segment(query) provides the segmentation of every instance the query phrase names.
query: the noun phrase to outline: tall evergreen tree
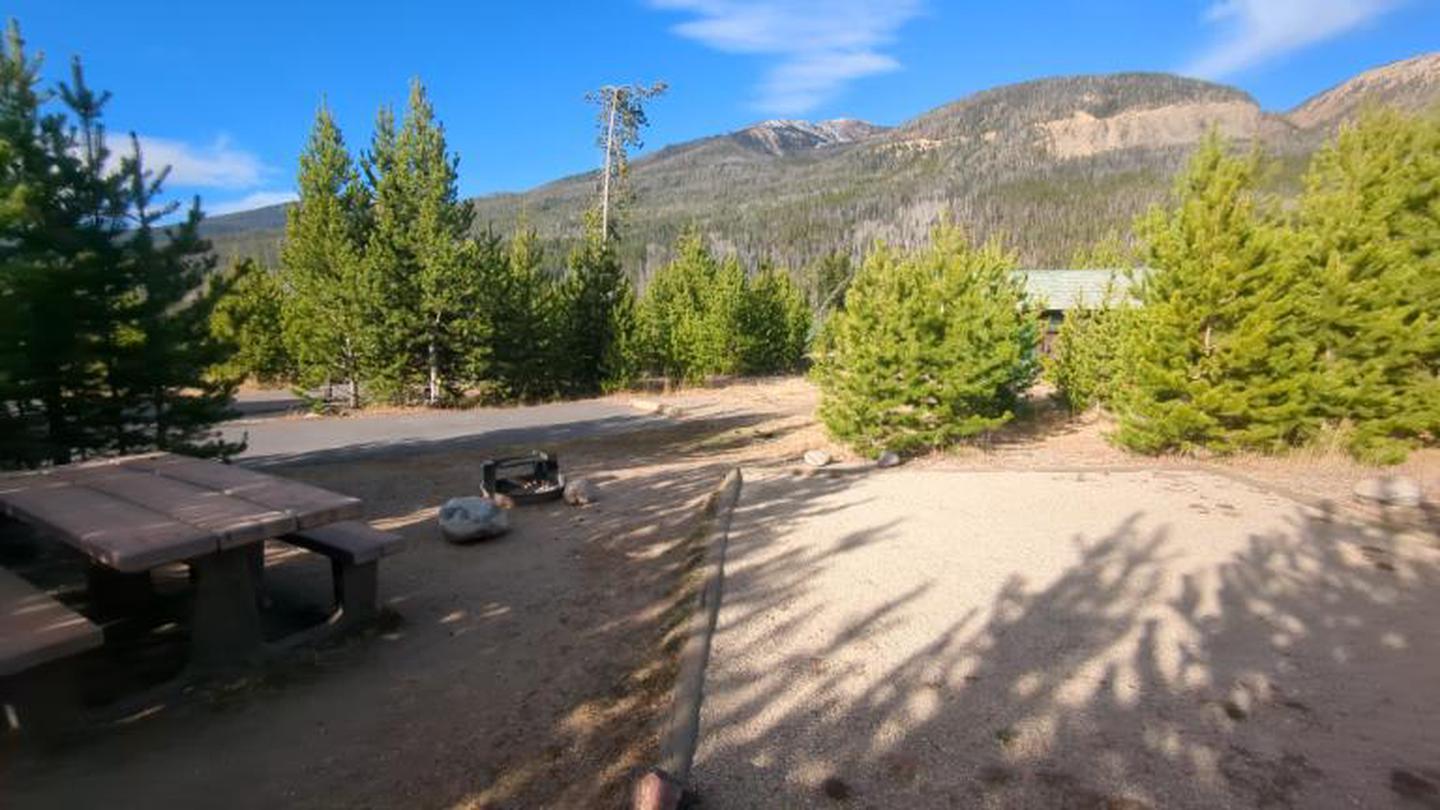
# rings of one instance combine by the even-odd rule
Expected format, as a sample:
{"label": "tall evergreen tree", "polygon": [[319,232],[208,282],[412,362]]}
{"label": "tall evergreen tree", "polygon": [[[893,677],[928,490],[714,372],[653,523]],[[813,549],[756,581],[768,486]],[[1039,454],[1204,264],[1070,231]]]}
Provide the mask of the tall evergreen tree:
{"label": "tall evergreen tree", "polygon": [[[181,224],[158,234],[157,222],[174,211],[175,205],[156,205],[166,175],[147,172],[135,140],[131,154],[112,162],[101,118],[109,96],[89,90],[78,60],[56,94],[39,90],[38,61],[27,55],[17,25],[11,22],[0,57],[0,259],[0,464],[25,466],[67,462],[79,457],[156,448],[196,453],[225,453],[237,448],[213,437],[209,427],[225,415],[230,388],[207,378],[204,371],[220,357],[221,348],[206,327],[213,294],[206,292],[209,246],[198,237],[198,203]],[[46,112],[45,105],[58,97],[59,111]]]}
{"label": "tall evergreen tree", "polygon": [[1313,158],[1301,204],[1301,221],[1320,294],[1313,315],[1319,348],[1325,417],[1351,425],[1351,448],[1364,457],[1397,462],[1420,438],[1440,436],[1440,238],[1440,117],[1410,117],[1394,111],[1375,109],[1344,129]]}
{"label": "tall evergreen tree", "polygon": [[465,370],[476,366],[476,352],[483,352],[489,326],[476,316],[483,278],[476,246],[468,235],[474,218],[469,203],[460,199],[458,188],[458,159],[448,151],[444,133],[421,82],[412,81],[406,115],[398,133],[394,132],[392,116],[382,111],[366,167],[374,192],[373,223],[366,251],[371,272],[382,281],[387,311],[387,379],[395,396],[406,399],[417,380],[423,388],[424,401],[431,406],[454,397],[467,382]]}
{"label": "tall evergreen tree", "polygon": [[668,87],[663,81],[650,85],[606,85],[586,95],[587,100],[597,106],[597,143],[603,154],[598,193],[599,231],[601,241],[607,241],[614,235],[619,220],[613,213],[626,202],[626,183],[629,149],[642,147],[641,132],[648,124],[645,104],[651,99],[663,94]]}
{"label": "tall evergreen tree", "polygon": [[361,157],[371,203],[367,228],[361,242],[365,272],[373,285],[379,307],[373,317],[378,328],[375,340],[368,346],[373,363],[369,377],[377,398],[390,401],[405,401],[423,382],[425,363],[418,295],[416,245],[411,230],[416,218],[410,168],[399,144],[399,129],[392,108],[383,105],[378,111],[369,149]]}
{"label": "tall evergreen tree", "polygon": [[1282,224],[1255,190],[1260,156],[1232,157],[1223,138],[1212,131],[1200,145],[1186,170],[1177,179],[1173,210],[1154,210],[1138,224],[1149,269],[1136,290],[1141,310],[1125,341],[1123,366],[1130,374],[1115,395],[1120,422],[1116,440],[1141,452],[1253,449],[1271,451],[1304,441],[1318,426],[1314,407],[1314,343],[1304,316],[1314,299],[1306,283],[1292,230]]}
{"label": "tall evergreen tree", "polygon": [[567,390],[572,393],[592,393],[623,382],[635,370],[635,297],[632,285],[620,266],[613,242],[604,238],[600,227],[598,211],[587,216],[586,241],[569,256],[567,274],[561,288],[561,329],[567,368]]}
{"label": "tall evergreen tree", "polygon": [[68,462],[72,454],[96,443],[85,427],[96,419],[101,391],[93,373],[100,287],[99,257],[114,258],[111,241],[120,226],[99,227],[114,219],[110,207],[119,190],[84,165],[102,159],[96,142],[83,158],[65,115],[41,110],[55,95],[40,87],[40,60],[27,54],[17,23],[10,21],[0,62],[0,197],[4,202],[0,236],[0,402],[4,402],[0,446],[6,466]]}
{"label": "tall evergreen tree", "polygon": [[561,327],[558,321],[558,293],[552,280],[542,269],[543,255],[535,232],[522,217],[500,258],[501,274],[488,286],[484,301],[486,316],[495,328],[490,342],[494,376],[503,384],[505,396],[527,400],[554,395],[562,383],[560,370],[565,365],[560,343]]}
{"label": "tall evergreen tree", "polygon": [[305,150],[301,156],[298,176],[299,200],[287,210],[286,237],[281,252],[288,307],[286,320],[294,357],[301,371],[302,385],[344,383],[351,408],[361,405],[361,383],[374,374],[377,346],[383,334],[381,290],[362,253],[368,196],[330,111],[322,105],[318,112]]}
{"label": "tall evergreen tree", "polygon": [[138,141],[133,138],[132,156],[123,162],[121,172],[128,181],[127,205],[133,226],[125,235],[121,250],[133,285],[124,305],[127,316],[115,340],[121,351],[118,367],[134,399],[125,408],[126,415],[145,413],[138,443],[121,434],[119,451],[141,448],[184,449],[194,453],[230,454],[242,446],[222,443],[210,435],[210,427],[229,415],[236,381],[215,378],[208,372],[227,357],[230,350],[208,328],[216,303],[224,293],[224,281],[214,279],[215,258],[198,232],[203,217],[198,199],[193,201],[183,221],[158,233],[155,225],[175,213],[179,203],[156,204],[169,168],[153,175],[144,167]]}
{"label": "tall evergreen tree", "polygon": [[804,357],[811,326],[811,310],[800,288],[785,270],[767,266],[746,281],[742,306],[734,328],[740,343],[740,364],[742,372],[748,374],[772,374],[793,371],[799,367]]}

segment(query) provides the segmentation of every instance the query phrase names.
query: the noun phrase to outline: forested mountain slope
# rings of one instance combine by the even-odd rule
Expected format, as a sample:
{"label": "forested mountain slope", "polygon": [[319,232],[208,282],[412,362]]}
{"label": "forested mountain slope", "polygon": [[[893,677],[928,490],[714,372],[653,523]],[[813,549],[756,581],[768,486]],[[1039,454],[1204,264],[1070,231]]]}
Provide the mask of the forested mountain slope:
{"label": "forested mountain slope", "polygon": [[[977,236],[1003,235],[1029,266],[1063,266],[1074,250],[1113,230],[1125,230],[1135,215],[1167,194],[1171,177],[1200,135],[1213,126],[1242,143],[1258,139],[1278,163],[1269,183],[1280,192],[1294,191],[1305,156],[1330,132],[1369,101],[1422,110],[1440,102],[1440,54],[1430,54],[1368,71],[1284,113],[1264,112],[1248,94],[1232,87],[1165,74],[1139,73],[1042,79],[980,92],[925,113],[892,129],[847,119],[823,122],[767,121],[739,131],[669,146],[636,160],[630,169],[634,201],[626,214],[625,265],[642,278],[665,260],[676,235],[690,223],[701,228],[717,248],[796,267],[832,250],[856,251],[877,238],[908,245],[922,238],[938,214],[946,210]],[[477,225],[508,233],[524,210],[557,264],[580,233],[582,211],[593,201],[593,173],[564,178],[522,193],[476,198]],[[273,256],[283,221],[283,206],[211,219],[209,230],[222,253]]]}

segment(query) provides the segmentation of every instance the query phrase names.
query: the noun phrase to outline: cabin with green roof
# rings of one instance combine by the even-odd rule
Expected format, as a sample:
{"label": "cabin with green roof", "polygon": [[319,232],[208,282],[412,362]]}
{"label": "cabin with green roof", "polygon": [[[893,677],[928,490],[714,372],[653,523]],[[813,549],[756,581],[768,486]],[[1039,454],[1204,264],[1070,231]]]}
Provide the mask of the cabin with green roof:
{"label": "cabin with green roof", "polygon": [[1124,269],[1076,269],[1041,268],[1017,271],[1025,276],[1027,291],[1032,299],[1040,302],[1047,325],[1042,348],[1048,352],[1055,335],[1067,312],[1075,309],[1098,306],[1104,299],[1109,288],[1119,295],[1127,290],[1131,282],[1129,272]]}

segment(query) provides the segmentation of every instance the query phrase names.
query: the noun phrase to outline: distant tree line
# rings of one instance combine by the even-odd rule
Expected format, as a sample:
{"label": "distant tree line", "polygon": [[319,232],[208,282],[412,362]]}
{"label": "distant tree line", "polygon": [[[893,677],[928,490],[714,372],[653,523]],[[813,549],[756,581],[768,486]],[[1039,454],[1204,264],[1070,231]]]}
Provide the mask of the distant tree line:
{"label": "distant tree line", "polygon": [[[530,400],[598,392],[653,375],[694,382],[713,375],[774,373],[798,368],[809,336],[810,312],[805,293],[786,271],[764,268],[747,272],[734,258],[717,259],[694,233],[681,236],[674,261],[657,271],[638,297],[617,256],[623,237],[616,203],[625,200],[623,149],[636,142],[639,95],[619,94],[625,113],[599,115],[610,171],[597,206],[587,217],[586,238],[570,252],[560,273],[547,272],[544,252],[523,215],[508,238],[488,230],[475,237],[470,204],[457,196],[457,160],[450,152],[422,85],[414,83],[403,121],[382,108],[369,149],[354,159],[328,109],[319,110],[299,168],[299,199],[291,208],[277,268],[263,270],[252,260],[237,261],[211,323],[216,335],[240,348],[215,371],[232,382],[244,377],[340,392],[351,408],[370,402],[452,404],[468,401]],[[616,103],[612,87],[599,98]]]}
{"label": "distant tree line", "polygon": [[451,152],[423,85],[415,81],[402,121],[382,107],[369,148],[356,159],[348,150],[340,130],[327,108],[319,109],[298,170],[299,198],[289,211],[278,267],[262,268],[250,260],[238,261],[230,272],[230,293],[218,306],[211,323],[215,332],[240,348],[216,373],[233,380],[247,377],[339,392],[351,408],[369,402],[455,404],[468,398],[523,399],[595,391],[622,378],[621,337],[633,328],[635,296],[612,250],[596,226],[584,245],[569,254],[566,274],[555,278],[541,271],[542,254],[523,220],[509,240],[489,232],[473,236],[471,206],[458,195],[458,160]]}

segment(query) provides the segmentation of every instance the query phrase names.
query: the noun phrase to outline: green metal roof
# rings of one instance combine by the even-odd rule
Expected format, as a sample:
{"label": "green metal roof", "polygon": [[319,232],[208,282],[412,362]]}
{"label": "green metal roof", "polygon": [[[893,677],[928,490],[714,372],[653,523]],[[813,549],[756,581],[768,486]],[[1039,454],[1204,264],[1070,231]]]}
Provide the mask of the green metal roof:
{"label": "green metal roof", "polygon": [[1027,290],[1032,297],[1044,301],[1045,309],[1063,311],[1075,308],[1080,305],[1095,306],[1104,299],[1107,286],[1113,277],[1116,291],[1121,293],[1129,287],[1129,278],[1125,269],[1075,269],[1041,268],[1016,271],[1025,275]]}

